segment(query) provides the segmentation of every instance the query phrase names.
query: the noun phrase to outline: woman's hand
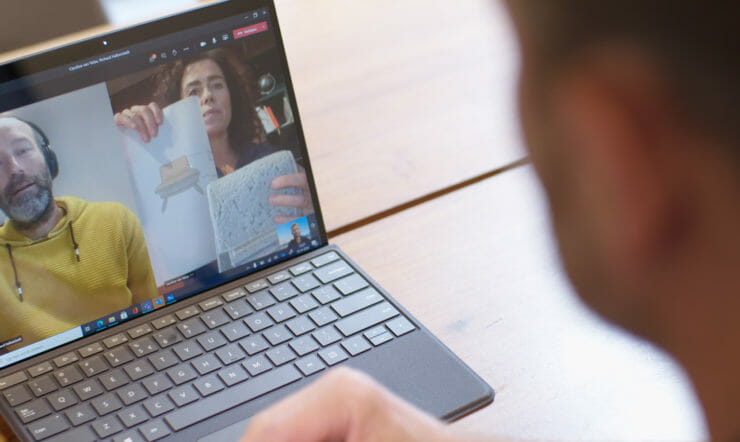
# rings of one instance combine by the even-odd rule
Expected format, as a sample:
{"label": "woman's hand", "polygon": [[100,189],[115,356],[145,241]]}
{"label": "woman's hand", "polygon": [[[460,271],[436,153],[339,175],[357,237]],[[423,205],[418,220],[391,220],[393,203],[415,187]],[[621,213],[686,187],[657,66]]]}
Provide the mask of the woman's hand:
{"label": "woman's hand", "polygon": [[159,128],[164,123],[162,109],[156,103],[152,102],[147,105],[136,105],[132,107],[114,115],[115,124],[119,127],[133,129],[138,132],[142,141],[146,143],[150,142],[152,138],[157,137]]}
{"label": "woman's hand", "polygon": [[[286,194],[271,194],[268,201],[270,205],[283,207],[298,208],[303,216],[313,213],[313,205],[306,174],[304,169],[300,168],[299,172],[295,174],[285,175],[274,178],[271,184],[271,188],[275,190],[290,188],[298,188],[300,192],[292,195]],[[291,221],[293,217],[279,215],[274,218],[275,224],[283,224]]]}

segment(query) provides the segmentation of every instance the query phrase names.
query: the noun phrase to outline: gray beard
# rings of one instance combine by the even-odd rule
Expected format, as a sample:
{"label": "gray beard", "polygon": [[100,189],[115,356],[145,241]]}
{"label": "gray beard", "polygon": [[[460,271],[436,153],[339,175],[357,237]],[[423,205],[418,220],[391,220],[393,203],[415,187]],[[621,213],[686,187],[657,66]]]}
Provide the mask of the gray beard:
{"label": "gray beard", "polygon": [[26,225],[35,223],[44,215],[52,200],[51,191],[47,188],[41,188],[37,194],[23,195],[19,201],[14,201],[8,209],[7,215],[15,222]]}

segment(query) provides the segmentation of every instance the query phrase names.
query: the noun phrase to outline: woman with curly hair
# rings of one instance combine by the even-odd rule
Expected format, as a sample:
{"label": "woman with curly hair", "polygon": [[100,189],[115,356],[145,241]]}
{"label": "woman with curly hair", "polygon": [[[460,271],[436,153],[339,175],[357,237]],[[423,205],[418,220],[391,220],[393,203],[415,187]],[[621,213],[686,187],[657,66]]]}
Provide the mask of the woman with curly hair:
{"label": "woman with curly hair", "polygon": [[[143,142],[148,142],[158,134],[159,126],[163,124],[162,107],[193,95],[199,99],[202,114],[219,176],[226,175],[251,162],[279,150],[266,142],[263,130],[255,109],[255,98],[246,72],[227,50],[217,49],[193,57],[175,62],[157,76],[158,88],[155,100],[147,105],[137,105],[116,114],[115,121],[118,126],[136,130]],[[274,194],[270,196],[270,204],[277,206],[295,207],[301,209],[304,215],[312,212],[312,205],[305,173],[302,169],[299,173],[275,178],[272,183],[272,189],[299,188],[302,192],[292,195]],[[275,220],[279,224],[290,220],[281,218]]]}

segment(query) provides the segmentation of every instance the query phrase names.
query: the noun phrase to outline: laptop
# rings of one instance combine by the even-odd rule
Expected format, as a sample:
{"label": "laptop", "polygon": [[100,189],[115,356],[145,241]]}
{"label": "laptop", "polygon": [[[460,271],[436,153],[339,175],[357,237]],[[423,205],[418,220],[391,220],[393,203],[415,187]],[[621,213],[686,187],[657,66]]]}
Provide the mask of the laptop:
{"label": "laptop", "polygon": [[364,371],[403,398],[441,419],[453,420],[492,402],[495,392],[343,252],[328,242],[273,2],[250,0],[215,4],[0,65],[0,155],[3,217],[0,238],[0,412],[21,440],[68,441],[237,440],[254,414],[312,382],[332,367],[346,365]]}

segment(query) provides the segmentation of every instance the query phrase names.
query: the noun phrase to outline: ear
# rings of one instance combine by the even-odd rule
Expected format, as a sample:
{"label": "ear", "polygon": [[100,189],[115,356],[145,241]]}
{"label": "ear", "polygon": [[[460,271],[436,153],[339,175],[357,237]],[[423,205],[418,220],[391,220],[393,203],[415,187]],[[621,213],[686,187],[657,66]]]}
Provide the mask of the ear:
{"label": "ear", "polygon": [[599,56],[587,58],[559,77],[553,92],[554,122],[572,164],[573,180],[579,188],[574,190],[582,214],[592,241],[596,241],[608,269],[620,273],[615,277],[632,278],[639,271],[650,268],[662,251],[665,229],[671,222],[671,203],[672,183],[668,173],[671,161],[667,135],[676,121],[670,121],[671,105],[660,85],[659,76],[637,57],[620,57],[605,51],[610,57]]}

